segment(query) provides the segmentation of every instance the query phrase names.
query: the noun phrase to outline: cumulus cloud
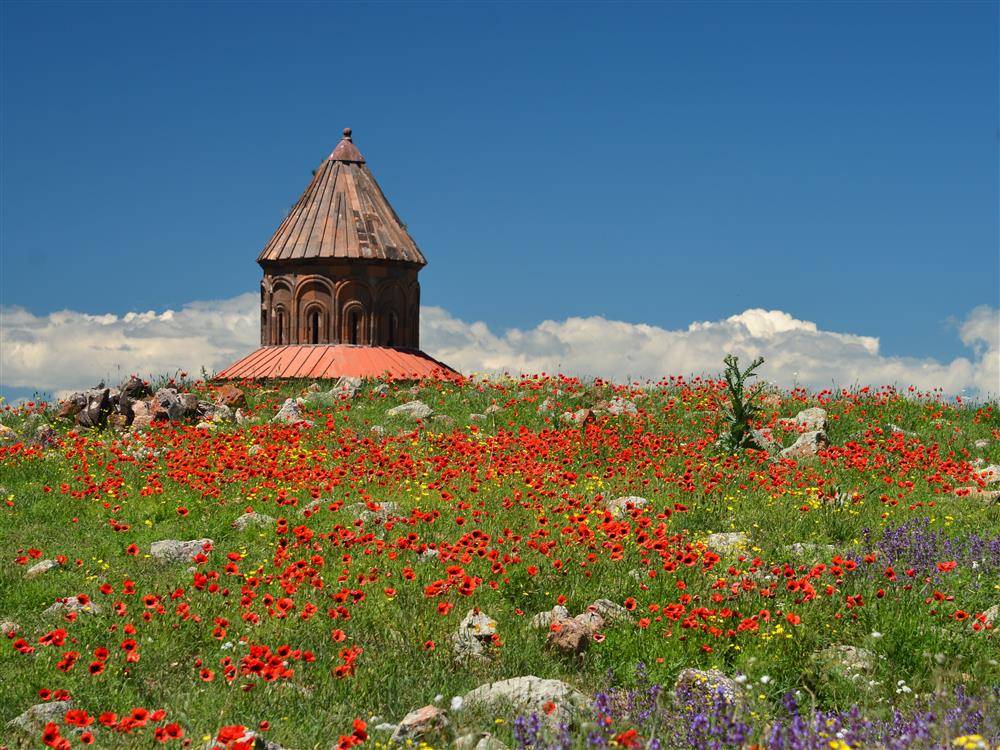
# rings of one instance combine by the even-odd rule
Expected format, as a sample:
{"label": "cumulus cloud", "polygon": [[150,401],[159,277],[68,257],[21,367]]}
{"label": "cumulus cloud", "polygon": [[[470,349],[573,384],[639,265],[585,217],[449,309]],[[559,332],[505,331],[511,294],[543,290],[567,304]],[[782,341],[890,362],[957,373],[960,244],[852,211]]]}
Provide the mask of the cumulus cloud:
{"label": "cumulus cloud", "polygon": [[783,311],[750,309],[722,320],[691,323],[686,329],[675,330],[592,317],[546,321],[529,330],[510,330],[499,336],[482,323],[466,324],[439,307],[423,310],[422,342],[435,356],[464,371],[505,369],[512,372],[558,372],[617,379],[657,379],[665,374],[718,373],[723,355],[734,352],[745,361],[762,354],[767,360],[762,374],[785,387],[795,384],[816,387],[890,384],[927,390],[939,387],[949,394],[971,393],[996,394],[1000,391],[1000,310],[986,306],[975,309],[958,329],[962,342],[973,351],[973,358],[959,357],[947,363],[927,358],[883,356],[877,337],[820,330],[815,323],[797,319]]}
{"label": "cumulus cloud", "polygon": [[[796,384],[812,387],[894,384],[928,390],[939,387],[948,393],[1000,394],[1000,310],[985,305],[972,311],[958,326],[958,336],[971,354],[945,362],[927,358],[883,356],[877,337],[821,330],[816,324],[777,310],[750,309],[721,320],[696,322],[677,330],[594,317],[574,317],[559,321],[547,320],[532,328],[495,332],[484,322],[465,322],[439,306],[422,309],[422,346],[427,352],[464,372],[557,372],[614,379],[656,380],[667,374],[706,374],[719,372],[723,355],[734,352],[745,361],[760,354],[766,358],[764,377],[785,386]],[[97,315],[66,311],[37,316],[21,308],[3,308],[0,323],[0,381],[6,386],[65,392],[108,378],[113,381],[132,372],[143,375],[221,369],[258,345],[257,295],[245,294],[227,300],[191,303],[176,311]]]}

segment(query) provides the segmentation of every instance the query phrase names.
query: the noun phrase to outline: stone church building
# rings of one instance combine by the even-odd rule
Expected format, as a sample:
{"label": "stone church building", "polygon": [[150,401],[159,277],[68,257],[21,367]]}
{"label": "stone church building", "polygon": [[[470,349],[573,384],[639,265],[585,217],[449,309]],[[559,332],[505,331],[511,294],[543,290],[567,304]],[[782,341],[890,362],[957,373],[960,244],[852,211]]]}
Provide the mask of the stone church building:
{"label": "stone church building", "polygon": [[355,144],[350,129],[345,129],[342,140],[314,173],[309,185],[256,259],[264,271],[260,292],[260,324],[261,348],[217,374],[220,379],[267,378],[327,378],[349,376],[401,379],[457,376],[454,370],[419,351],[420,270],[428,263],[388,201]]}

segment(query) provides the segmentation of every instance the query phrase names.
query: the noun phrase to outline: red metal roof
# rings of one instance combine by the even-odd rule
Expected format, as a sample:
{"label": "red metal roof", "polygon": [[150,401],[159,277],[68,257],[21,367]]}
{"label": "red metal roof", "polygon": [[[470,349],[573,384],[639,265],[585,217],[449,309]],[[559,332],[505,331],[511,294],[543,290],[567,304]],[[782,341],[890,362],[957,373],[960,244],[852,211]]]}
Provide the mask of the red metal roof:
{"label": "red metal roof", "polygon": [[455,370],[419,351],[382,347],[339,345],[287,345],[262,347],[219,373],[215,379],[232,379],[303,378],[325,379],[346,376],[392,380],[413,380],[430,378],[447,379],[462,377]]}
{"label": "red metal roof", "polygon": [[344,137],[331,154],[315,172],[309,185],[259,255],[257,263],[283,262],[307,259],[357,259],[400,262],[420,266],[426,265],[426,260],[404,225],[389,203],[351,138],[350,129],[345,129]]}

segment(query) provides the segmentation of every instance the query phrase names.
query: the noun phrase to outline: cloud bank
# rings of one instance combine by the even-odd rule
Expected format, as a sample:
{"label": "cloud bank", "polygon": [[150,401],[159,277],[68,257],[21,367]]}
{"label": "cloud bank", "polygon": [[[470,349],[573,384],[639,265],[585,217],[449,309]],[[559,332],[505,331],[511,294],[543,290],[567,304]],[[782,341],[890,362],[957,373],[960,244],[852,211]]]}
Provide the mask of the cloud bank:
{"label": "cloud bank", "polygon": [[[876,337],[820,330],[816,324],[777,310],[750,309],[722,320],[691,323],[686,329],[674,330],[595,317],[545,321],[531,329],[494,332],[484,322],[465,322],[439,307],[423,307],[421,337],[424,350],[464,372],[557,372],[622,380],[655,380],[665,375],[717,373],[725,353],[735,353],[745,360],[761,354],[767,359],[763,376],[783,386],[798,384],[810,387],[895,384],[927,390],[941,387],[947,394],[1000,394],[1000,310],[983,305],[974,309],[958,326],[958,336],[970,353],[947,362],[927,358],[883,356]],[[144,376],[185,370],[191,373],[219,370],[258,346],[257,295],[250,293],[224,300],[190,303],[175,311],[96,315],[65,311],[38,316],[18,307],[0,309],[0,384],[63,393],[104,380],[116,382],[132,372]]]}

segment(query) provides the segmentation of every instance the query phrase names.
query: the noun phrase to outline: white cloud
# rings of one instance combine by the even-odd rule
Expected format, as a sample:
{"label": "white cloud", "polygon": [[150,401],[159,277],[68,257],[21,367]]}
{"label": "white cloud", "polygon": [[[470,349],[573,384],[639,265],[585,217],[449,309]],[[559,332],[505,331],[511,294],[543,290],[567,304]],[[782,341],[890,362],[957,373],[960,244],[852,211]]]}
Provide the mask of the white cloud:
{"label": "white cloud", "polygon": [[[545,321],[531,329],[494,332],[483,322],[465,323],[438,306],[422,309],[422,345],[427,352],[465,372],[489,371],[562,373],[618,379],[657,379],[666,374],[718,373],[724,354],[735,353],[745,361],[760,354],[766,358],[764,377],[786,386],[796,383],[814,388],[860,384],[914,386],[926,391],[938,386],[951,395],[964,392],[1000,393],[1000,310],[985,306],[974,309],[958,327],[959,337],[972,354],[945,362],[924,358],[882,356],[877,337],[827,331],[783,311],[750,309],[722,320],[691,323],[686,329],[673,330],[594,317]],[[7,386],[64,392],[106,379],[114,382],[131,373],[144,375],[221,369],[258,346],[257,295],[248,293],[227,300],[191,303],[177,310],[97,316],[65,310],[38,317],[19,307],[0,310],[0,382]]]}

